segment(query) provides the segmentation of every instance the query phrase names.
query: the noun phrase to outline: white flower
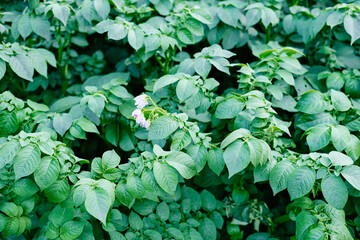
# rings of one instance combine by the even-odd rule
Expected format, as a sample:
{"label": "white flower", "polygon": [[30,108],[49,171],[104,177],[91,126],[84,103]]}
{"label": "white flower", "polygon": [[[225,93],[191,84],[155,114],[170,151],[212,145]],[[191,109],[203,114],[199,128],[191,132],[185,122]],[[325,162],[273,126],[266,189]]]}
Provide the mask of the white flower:
{"label": "white flower", "polygon": [[148,130],[150,126],[150,121],[146,119],[144,115],[141,110],[142,109],[137,109],[133,111],[132,115],[135,119],[137,124],[138,124],[142,127],[146,128]]}
{"label": "white flower", "polygon": [[140,109],[137,109],[133,111],[132,114],[133,117],[136,118],[143,113],[141,111]]}
{"label": "white flower", "polygon": [[140,95],[134,98],[135,102],[135,106],[136,105],[138,109],[142,109],[143,108],[148,104],[147,100],[148,96],[144,94],[143,94],[141,95]]}

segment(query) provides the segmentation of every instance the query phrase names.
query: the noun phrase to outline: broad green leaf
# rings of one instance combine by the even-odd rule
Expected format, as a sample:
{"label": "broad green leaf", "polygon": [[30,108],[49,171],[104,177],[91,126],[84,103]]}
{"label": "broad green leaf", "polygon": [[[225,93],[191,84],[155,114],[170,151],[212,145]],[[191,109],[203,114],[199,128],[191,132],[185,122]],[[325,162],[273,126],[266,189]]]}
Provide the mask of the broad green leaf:
{"label": "broad green leaf", "polygon": [[333,12],[328,16],[326,24],[332,28],[335,26],[340,24],[343,23],[344,18],[345,16],[345,12],[335,11]]}
{"label": "broad green leaf", "polygon": [[42,158],[40,163],[38,167],[35,171],[34,174],[34,178],[36,183],[40,188],[42,190],[48,187],[52,184],[57,180],[60,173],[60,166],[58,160],[51,157],[45,157],[43,158]]}
{"label": "broad green leaf", "polygon": [[53,6],[52,11],[55,17],[63,23],[65,27],[67,24],[68,19],[70,12],[70,11],[69,7],[65,5],[61,5],[56,3],[56,4],[51,5]]}
{"label": "broad green leaf", "polygon": [[6,66],[5,62],[1,59],[0,60],[0,80],[4,77],[6,70]]}
{"label": "broad green leaf", "polygon": [[318,220],[315,216],[311,215],[311,213],[307,211],[302,211],[296,218],[296,239],[303,240],[308,240],[307,236],[310,231],[315,224],[316,224]]}
{"label": "broad green leaf", "polygon": [[116,187],[115,192],[116,196],[120,202],[122,204],[128,207],[129,208],[132,206],[135,201],[135,197],[131,194],[130,193],[127,189],[127,184],[123,182],[119,182],[117,186]]}
{"label": "broad green leaf", "polygon": [[56,203],[60,203],[64,201],[69,195],[71,190],[67,179],[65,178],[62,179],[60,179],[56,180],[52,185],[51,184],[48,188],[44,189],[44,192],[50,202]]}
{"label": "broad green leaf", "polygon": [[329,154],[329,158],[334,166],[345,166],[353,164],[353,160],[348,156],[340,152],[332,151]]}
{"label": "broad green leaf", "polygon": [[246,14],[246,18],[247,26],[250,27],[254,25],[260,21],[261,17],[262,14],[260,9],[254,8],[249,10],[248,10]]}
{"label": "broad green leaf", "polygon": [[15,112],[0,111],[0,137],[9,137],[7,136],[14,133],[18,130],[19,126],[19,121]]}
{"label": "broad green leaf", "polygon": [[120,158],[118,154],[113,150],[109,151],[106,151],[102,156],[102,167],[103,169],[114,168],[118,166],[120,162]]}
{"label": "broad green leaf", "polygon": [[358,39],[360,38],[360,28],[359,30],[360,23],[360,19],[358,15],[356,16],[352,16],[349,14],[345,16],[344,21],[344,26],[345,30],[351,37],[351,45]]}
{"label": "broad green leaf", "polygon": [[191,137],[189,133],[186,131],[182,130],[175,133],[172,139],[172,142],[170,148],[172,150],[181,150],[186,147],[191,143]]}
{"label": "broad green leaf", "polygon": [[353,187],[360,191],[360,167],[358,166],[352,165],[348,165],[350,166],[346,166],[342,169],[341,174]]}
{"label": "broad green leaf", "polygon": [[79,103],[82,98],[80,97],[70,96],[66,96],[68,97],[61,98],[55,101],[50,107],[50,111],[54,112],[61,113],[66,111],[75,105]]}
{"label": "broad green leaf", "polygon": [[84,132],[97,133],[98,135],[99,131],[97,129],[96,125],[87,119],[83,117],[79,119],[76,122],[76,124],[80,126],[82,130],[86,131]]}
{"label": "broad green leaf", "polygon": [[33,32],[38,35],[44,38],[49,41],[51,40],[50,23],[47,19],[40,16],[35,16],[37,17],[32,16],[30,20],[31,27]]}
{"label": "broad green leaf", "polygon": [[228,25],[236,27],[238,22],[240,18],[240,10],[230,5],[229,6],[223,7],[218,8],[218,15],[221,21],[227,24]]}
{"label": "broad green leaf", "polygon": [[315,114],[323,112],[328,108],[329,104],[326,100],[324,94],[321,94],[323,93],[316,91],[312,90],[307,92],[302,95],[301,96],[295,108],[302,112],[310,114]]}
{"label": "broad green leaf", "polygon": [[307,72],[307,71],[299,62],[296,58],[290,57],[281,57],[281,60],[279,64],[282,68],[294,74],[301,75]]}
{"label": "broad green leaf", "polygon": [[331,100],[334,105],[335,110],[340,111],[348,111],[351,107],[351,103],[348,97],[342,92],[331,89]]}
{"label": "broad green leaf", "polygon": [[136,198],[140,199],[143,198],[146,193],[146,189],[145,189],[139,176],[133,175],[132,175],[127,178],[127,191]]}
{"label": "broad green leaf", "polygon": [[204,29],[202,23],[195,19],[190,18],[185,21],[185,27],[193,34],[197,36],[203,36],[204,34]]}
{"label": "broad green leaf", "polygon": [[16,142],[10,141],[12,142],[7,142],[0,146],[0,169],[1,169],[7,164],[11,162],[17,154],[20,149],[20,144],[17,142]]}
{"label": "broad green leaf", "polygon": [[230,119],[235,117],[239,115],[239,113],[243,110],[245,106],[244,102],[238,99],[234,98],[229,98],[219,103],[219,104],[216,109],[215,113],[215,117],[221,119]]}
{"label": "broad green leaf", "polygon": [[249,164],[250,162],[250,152],[249,147],[247,143],[239,140],[236,140],[236,141],[230,144],[226,149],[223,154],[224,160],[229,172],[229,178],[245,169]]}
{"label": "broad green leaf", "polygon": [[185,28],[182,28],[177,31],[177,36],[181,42],[182,42],[186,44],[193,44],[194,40],[194,36],[193,35],[189,30]]}
{"label": "broad green leaf", "polygon": [[325,176],[322,180],[321,185],[321,189],[324,197],[327,202],[333,206],[338,209],[342,209],[344,208],[348,198],[348,193],[347,188],[341,177],[332,174]]}
{"label": "broad green leaf", "polygon": [[319,125],[309,130],[309,133],[307,137],[306,136],[306,140],[310,149],[312,152],[323,148],[327,146],[329,143],[332,136],[331,135],[331,128],[326,125]]}
{"label": "broad green leaf", "polygon": [[229,134],[221,143],[221,147],[219,148],[223,149],[225,148],[236,140],[247,136],[250,135],[250,131],[246,129],[237,129]]}
{"label": "broad green leaf", "polygon": [[181,102],[183,102],[191,96],[192,96],[196,89],[196,86],[194,80],[190,79],[183,79],[179,81],[176,88],[176,94],[180,101]]}
{"label": "broad green leaf", "polygon": [[161,45],[161,41],[159,36],[154,34],[147,37],[146,37],[144,42],[145,44],[145,53],[157,50]]}
{"label": "broad green leaf", "polygon": [[32,63],[31,61],[26,55],[22,54],[18,54],[18,55],[10,57],[10,59],[9,64],[12,70],[20,77],[30,81],[33,81],[34,68]]}
{"label": "broad green leaf", "polygon": [[84,228],[84,224],[83,222],[75,221],[70,221],[61,226],[60,231],[60,238],[62,239],[71,240],[75,239],[80,236]]}
{"label": "broad green leaf", "polygon": [[294,170],[295,168],[293,164],[293,163],[288,160],[282,160],[275,165],[271,171],[269,177],[269,182],[275,196],[278,192],[285,190],[287,188],[288,182],[289,177]]}
{"label": "broad green leaf", "polygon": [[105,20],[110,12],[110,5],[108,0],[94,0],[94,6],[96,11],[103,20]]}
{"label": "broad green leaf", "polygon": [[34,172],[39,165],[40,163],[40,150],[34,145],[30,144],[22,148],[21,148],[14,158],[14,164],[15,180],[17,180],[23,177],[28,176]]}
{"label": "broad green leaf", "polygon": [[268,181],[269,179],[270,173],[271,171],[274,167],[277,162],[276,161],[274,158],[271,158],[270,161],[267,162],[263,165],[257,165],[254,169],[253,173],[254,177],[254,181],[255,183],[257,182]]}
{"label": "broad green leaf", "polygon": [[302,197],[303,196],[310,192],[315,182],[316,178],[316,176],[315,171],[310,169],[306,166],[302,166],[295,169],[290,175],[288,180],[288,184],[287,188],[290,195],[291,200]]}
{"label": "broad green leaf", "polygon": [[196,166],[196,171],[199,172],[203,169],[206,164],[207,158],[207,150],[205,146],[201,144],[195,144],[197,145],[192,145],[187,148],[187,154],[193,159]]}
{"label": "broad green leaf", "polygon": [[193,10],[192,8],[190,12],[189,12],[192,17],[196,19],[205,24],[211,24],[212,22],[212,18],[211,16],[205,9],[199,8],[198,9],[194,8]]}
{"label": "broad green leaf", "polygon": [[36,185],[33,180],[27,178],[23,178],[18,180],[14,183],[13,190],[16,194],[22,197],[30,197],[36,193],[39,189]]}
{"label": "broad green leaf", "polygon": [[217,206],[217,201],[214,195],[208,191],[207,190],[203,190],[200,194],[202,203],[203,210],[204,209],[210,212],[211,212],[215,210]]}
{"label": "broad green leaf", "polygon": [[178,174],[175,169],[170,166],[166,163],[155,162],[153,170],[155,178],[160,187],[165,191],[170,194],[174,194],[175,191],[178,184]]}
{"label": "broad green leaf", "polygon": [[111,198],[107,192],[107,191],[102,188],[96,187],[92,189],[87,193],[85,203],[85,207],[88,213],[99,220],[105,225],[106,225],[106,218],[112,204]]}
{"label": "broad green leaf", "polygon": [[346,152],[348,156],[352,158],[354,160],[358,159],[360,156],[360,141],[356,136],[352,135],[351,136],[350,141],[347,145],[345,149]]}
{"label": "broad green leaf", "polygon": [[164,139],[177,130],[178,126],[178,123],[173,117],[164,115],[158,118],[154,121],[151,124],[148,135],[148,140],[153,140]]}
{"label": "broad green leaf", "polygon": [[217,148],[211,148],[208,153],[207,162],[211,170],[219,176],[220,174],[223,170],[225,166],[225,164],[223,156],[223,152],[221,149]]}
{"label": "broad green leaf", "polygon": [[199,227],[199,232],[203,238],[203,239],[210,240],[216,240],[217,238],[217,234],[216,227],[214,223],[211,219],[207,218],[205,218],[201,223],[201,224]]}
{"label": "broad green leaf", "polygon": [[143,46],[144,42],[144,35],[143,31],[139,28],[133,28],[135,29],[130,29],[128,33],[128,39],[130,46],[134,48],[136,51],[140,49]]}
{"label": "broad green leaf", "polygon": [[194,161],[190,156],[185,153],[179,151],[175,151],[170,153],[170,154],[166,156],[166,162],[171,166],[177,170],[185,179],[189,179],[193,177],[193,176],[197,174],[196,167]]}
{"label": "broad green leaf", "polygon": [[30,24],[30,17],[29,13],[23,13],[20,18],[18,24],[18,30],[20,34],[24,40],[31,34],[32,30],[32,28]]}
{"label": "broad green leaf", "polygon": [[209,73],[211,69],[211,63],[206,59],[202,57],[194,60],[194,68],[196,72],[197,73],[204,79],[206,79],[207,78]]}
{"label": "broad green leaf", "polygon": [[165,75],[157,80],[154,85],[153,90],[154,93],[160,89],[166,86],[176,82],[179,81],[179,77],[178,77],[175,75]]}
{"label": "broad green leaf", "polygon": [[277,73],[284,81],[290,85],[295,86],[295,81],[293,75],[289,71],[283,70],[278,70]]}
{"label": "broad green leaf", "polygon": [[131,210],[129,217],[129,221],[130,227],[134,229],[135,230],[139,231],[139,230],[143,229],[144,225],[143,221],[139,215],[132,211]]}
{"label": "broad green leaf", "polygon": [[333,144],[337,151],[342,151],[347,146],[350,141],[351,135],[350,137],[350,132],[345,126],[339,125],[334,125],[336,126],[331,126],[331,139]]}
{"label": "broad green leaf", "polygon": [[71,114],[66,114],[66,113],[61,115],[57,114],[55,115],[53,119],[53,126],[56,131],[62,136],[66,133],[66,131],[70,128],[72,124],[73,118]]}
{"label": "broad green leaf", "polygon": [[159,217],[162,222],[164,222],[168,220],[170,215],[170,210],[169,206],[165,202],[161,202],[156,208],[156,213]]}
{"label": "broad green leaf", "polygon": [[[124,25],[121,23],[115,23],[107,27],[108,33],[108,38],[114,40],[119,40],[124,39],[127,35],[128,34],[126,29]],[[97,29],[99,29],[98,27]]]}

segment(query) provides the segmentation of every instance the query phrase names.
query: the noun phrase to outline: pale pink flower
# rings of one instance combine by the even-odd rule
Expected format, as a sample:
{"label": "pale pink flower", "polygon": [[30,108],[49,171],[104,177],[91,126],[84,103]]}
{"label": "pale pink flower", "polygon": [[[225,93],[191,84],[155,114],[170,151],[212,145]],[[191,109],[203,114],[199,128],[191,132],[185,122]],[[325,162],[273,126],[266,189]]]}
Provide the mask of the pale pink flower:
{"label": "pale pink flower", "polygon": [[138,109],[142,109],[143,108],[147,105],[148,105],[147,98],[148,100],[148,96],[144,94],[143,94],[141,95],[140,95],[134,98],[135,102],[135,106],[136,105]]}
{"label": "pale pink flower", "polygon": [[136,118],[143,113],[141,111],[140,109],[137,109],[133,111],[132,114],[133,117]]}
{"label": "pale pink flower", "polygon": [[148,120],[145,121],[141,123],[140,124],[140,125],[148,130],[149,130],[150,125],[150,121]]}

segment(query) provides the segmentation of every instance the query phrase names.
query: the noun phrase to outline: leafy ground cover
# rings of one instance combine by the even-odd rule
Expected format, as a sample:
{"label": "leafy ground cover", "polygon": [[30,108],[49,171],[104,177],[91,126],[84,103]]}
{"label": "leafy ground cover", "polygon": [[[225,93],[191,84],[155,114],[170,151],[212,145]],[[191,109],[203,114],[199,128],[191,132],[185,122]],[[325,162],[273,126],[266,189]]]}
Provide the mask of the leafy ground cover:
{"label": "leafy ground cover", "polygon": [[265,240],[285,239],[316,240],[333,239],[344,240],[360,238],[360,169],[358,161],[360,154],[360,2],[349,0],[334,1],[326,0],[231,0],[223,1],[207,0],[193,1],[171,0],[1,0],[0,8],[0,239],[50,239],[73,240],[109,239],[114,240],[148,239],[203,240],[229,239]]}

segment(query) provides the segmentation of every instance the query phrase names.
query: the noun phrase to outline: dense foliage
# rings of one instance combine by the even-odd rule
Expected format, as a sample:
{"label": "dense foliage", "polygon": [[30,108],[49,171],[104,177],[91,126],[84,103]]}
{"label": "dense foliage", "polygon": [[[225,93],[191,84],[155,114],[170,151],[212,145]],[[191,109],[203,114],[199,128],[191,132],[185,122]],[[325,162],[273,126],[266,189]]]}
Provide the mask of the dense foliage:
{"label": "dense foliage", "polygon": [[0,8],[0,239],[42,239],[81,240],[102,239],[121,240],[125,239],[248,240],[285,239],[355,239],[360,237],[360,139],[360,2],[349,0],[229,0],[225,1],[205,0],[194,1],[172,0],[1,0]]}

